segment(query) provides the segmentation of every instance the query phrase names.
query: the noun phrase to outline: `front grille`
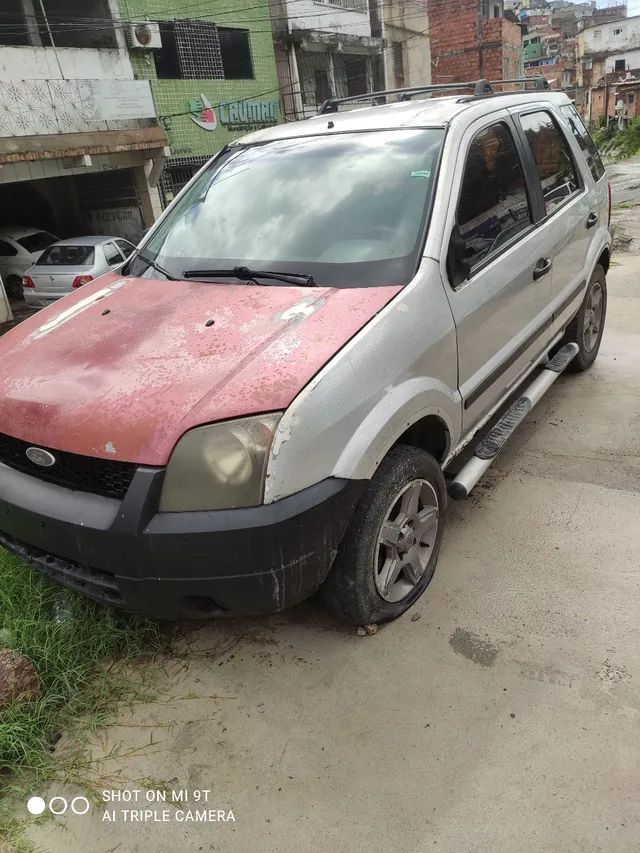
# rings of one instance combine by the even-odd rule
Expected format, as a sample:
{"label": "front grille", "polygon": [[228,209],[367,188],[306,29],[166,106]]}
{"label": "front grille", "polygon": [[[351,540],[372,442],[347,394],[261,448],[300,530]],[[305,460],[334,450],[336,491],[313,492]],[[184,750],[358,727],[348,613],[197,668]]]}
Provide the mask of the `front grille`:
{"label": "front grille", "polygon": [[20,542],[5,534],[0,533],[0,545],[23,560],[44,575],[57,582],[75,590],[98,602],[118,606],[122,606],[124,602],[114,576],[109,573],[95,570],[81,565],[73,561],[62,559]]}
{"label": "front grille", "polygon": [[27,449],[35,445],[0,433],[0,462],[10,467],[51,483],[72,489],[122,500],[131,484],[136,468],[135,464],[79,455],[51,449],[37,445],[40,449],[49,450],[55,456],[56,462],[51,468],[41,467],[31,462],[26,455]]}

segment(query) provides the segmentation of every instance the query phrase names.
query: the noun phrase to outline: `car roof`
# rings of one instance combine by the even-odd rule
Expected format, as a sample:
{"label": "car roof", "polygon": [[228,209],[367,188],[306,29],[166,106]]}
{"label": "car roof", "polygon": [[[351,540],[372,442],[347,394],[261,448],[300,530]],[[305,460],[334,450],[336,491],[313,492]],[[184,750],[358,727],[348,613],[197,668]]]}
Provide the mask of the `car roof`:
{"label": "car roof", "polygon": [[531,90],[524,92],[502,93],[476,97],[461,95],[415,99],[376,106],[357,107],[320,115],[307,119],[274,126],[250,134],[230,144],[239,145],[264,143],[276,140],[340,132],[408,128],[445,127],[460,115],[468,112],[470,120],[491,112],[528,103],[550,103],[558,105],[572,103],[567,95],[559,91],[547,90]]}
{"label": "car roof", "polygon": [[43,232],[48,233],[46,229],[23,226],[0,226],[0,237],[7,237],[17,239],[34,234]]}
{"label": "car roof", "polygon": [[87,246],[96,246],[104,243],[111,242],[117,239],[123,239],[125,238],[103,235],[90,235],[72,238],[69,238],[58,241],[53,245]]}

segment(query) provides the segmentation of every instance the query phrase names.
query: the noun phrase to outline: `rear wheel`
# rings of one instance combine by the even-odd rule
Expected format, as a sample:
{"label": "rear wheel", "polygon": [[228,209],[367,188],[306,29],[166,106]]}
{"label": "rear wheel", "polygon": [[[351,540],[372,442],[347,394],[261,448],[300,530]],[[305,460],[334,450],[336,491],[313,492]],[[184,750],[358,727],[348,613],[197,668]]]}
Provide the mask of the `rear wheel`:
{"label": "rear wheel", "polygon": [[599,352],[606,316],[607,299],[606,276],[604,269],[598,264],[593,273],[581,307],[566,331],[563,343],[576,342],[580,350],[569,365],[568,370],[579,372],[586,370],[593,364]]}
{"label": "rear wheel", "polygon": [[6,283],[6,291],[8,296],[15,299],[23,297],[23,293],[22,280],[16,276],[8,276]]}
{"label": "rear wheel", "polygon": [[436,460],[424,451],[411,447],[400,445],[392,449],[382,463],[366,490],[356,510],[333,568],[322,589],[324,600],[337,616],[358,625],[378,623],[397,618],[416,602],[431,581],[434,573],[442,538],[447,495],[444,477]]}

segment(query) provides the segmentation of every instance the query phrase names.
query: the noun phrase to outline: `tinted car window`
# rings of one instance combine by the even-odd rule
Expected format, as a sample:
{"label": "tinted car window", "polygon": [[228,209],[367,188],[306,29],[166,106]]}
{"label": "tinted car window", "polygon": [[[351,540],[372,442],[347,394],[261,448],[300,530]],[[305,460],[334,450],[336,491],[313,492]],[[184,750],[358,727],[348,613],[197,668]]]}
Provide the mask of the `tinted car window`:
{"label": "tinted car window", "polygon": [[111,243],[103,245],[106,262],[110,267],[124,261],[120,253],[115,245]]}
{"label": "tinted car window", "polygon": [[[264,145],[233,147],[198,177],[150,236],[143,251],[178,279],[185,270],[226,269],[244,265],[259,270],[311,274],[318,284],[339,287],[358,287],[408,283],[416,272],[426,212],[435,181],[435,171],[445,130],[406,128],[277,140]],[[145,263],[136,257],[129,272],[135,275],[147,273]]]}
{"label": "tinted car window", "polygon": [[10,244],[5,241],[0,240],[0,256],[9,257],[17,255],[17,250]]}
{"label": "tinted car window", "polygon": [[18,239],[17,241],[27,252],[32,253],[40,252],[47,248],[53,243],[57,241],[57,238],[45,231],[41,231]]}
{"label": "tinted car window", "polygon": [[573,105],[563,105],[561,109],[570,126],[572,131],[580,146],[593,176],[594,180],[598,181],[605,175],[605,168],[597,148],[584,123],[581,117]]}
{"label": "tinted car window", "polygon": [[456,219],[459,238],[462,242],[462,252],[466,261],[472,266],[510,241],[530,225],[532,220],[524,176],[520,161],[511,132],[504,123],[498,123],[482,131],[473,139],[468,152]]}
{"label": "tinted car window", "polygon": [[568,141],[550,114],[546,110],[521,116],[520,120],[533,154],[541,181],[546,211],[548,215],[569,197],[578,190],[579,184],[570,151]]}
{"label": "tinted car window", "polygon": [[116,244],[123,254],[125,258],[128,258],[135,249],[133,245],[124,240],[116,240]]}
{"label": "tinted car window", "polygon": [[43,252],[38,260],[36,266],[89,266],[93,264],[95,252],[93,246],[57,245],[53,245]]}

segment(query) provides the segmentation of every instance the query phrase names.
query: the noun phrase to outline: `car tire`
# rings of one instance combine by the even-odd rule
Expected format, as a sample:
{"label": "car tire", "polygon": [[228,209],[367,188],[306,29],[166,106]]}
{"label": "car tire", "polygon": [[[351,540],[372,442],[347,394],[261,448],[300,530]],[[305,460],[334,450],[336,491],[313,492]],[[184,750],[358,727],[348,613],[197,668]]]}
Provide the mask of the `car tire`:
{"label": "car tire", "polygon": [[562,343],[576,342],[580,350],[570,364],[567,369],[573,372],[581,372],[587,370],[594,363],[599,351],[606,317],[607,299],[606,274],[602,266],[597,265],[592,275],[582,304],[578,312],[566,330]]}
{"label": "car tire", "polygon": [[410,608],[423,594],[434,574],[442,539],[447,501],[446,483],[440,465],[431,455],[422,450],[399,444],[388,453],[367,487],[356,509],[332,569],[321,590],[325,603],[338,617],[357,625],[368,625],[393,620]]}
{"label": "car tire", "polygon": [[9,276],[5,282],[7,295],[11,298],[16,299],[23,297],[23,291],[22,280],[16,276]]}

